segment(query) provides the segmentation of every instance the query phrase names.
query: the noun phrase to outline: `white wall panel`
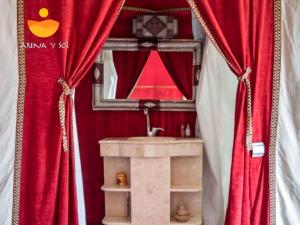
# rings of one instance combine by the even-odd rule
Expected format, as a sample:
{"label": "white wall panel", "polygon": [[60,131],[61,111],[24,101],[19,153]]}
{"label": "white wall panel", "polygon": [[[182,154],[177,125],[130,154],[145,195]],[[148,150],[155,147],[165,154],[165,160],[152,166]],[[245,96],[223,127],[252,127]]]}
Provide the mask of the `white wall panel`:
{"label": "white wall panel", "polygon": [[223,58],[210,41],[207,41],[205,48],[200,81],[197,93],[197,102],[196,104],[201,136],[204,140],[205,144],[204,165],[203,174],[204,172],[203,185],[203,213],[204,225],[223,225],[227,208],[229,187],[231,166],[234,126],[235,98],[236,100],[237,79]]}

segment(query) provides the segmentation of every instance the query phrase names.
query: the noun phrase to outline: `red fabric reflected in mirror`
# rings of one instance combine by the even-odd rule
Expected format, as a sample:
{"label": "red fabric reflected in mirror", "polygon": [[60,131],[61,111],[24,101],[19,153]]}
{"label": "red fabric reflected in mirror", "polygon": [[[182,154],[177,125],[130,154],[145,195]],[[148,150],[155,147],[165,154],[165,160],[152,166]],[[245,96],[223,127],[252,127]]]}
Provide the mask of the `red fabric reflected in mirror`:
{"label": "red fabric reflected in mirror", "polygon": [[151,51],[150,55],[136,84],[134,88],[129,96],[129,99],[152,99],[175,100],[182,100],[184,96],[183,95],[178,88],[171,77],[168,71],[164,65],[157,51]]}
{"label": "red fabric reflected in mirror", "polygon": [[150,53],[149,51],[113,51],[113,57],[114,63],[118,76],[117,88],[116,97],[118,99],[125,99],[129,96],[137,81],[138,80]]}
{"label": "red fabric reflected in mirror", "polygon": [[193,87],[192,89],[193,83],[193,53],[191,52],[164,52],[160,51],[159,54],[164,64],[175,83],[183,95],[188,99],[192,99],[193,95]]}

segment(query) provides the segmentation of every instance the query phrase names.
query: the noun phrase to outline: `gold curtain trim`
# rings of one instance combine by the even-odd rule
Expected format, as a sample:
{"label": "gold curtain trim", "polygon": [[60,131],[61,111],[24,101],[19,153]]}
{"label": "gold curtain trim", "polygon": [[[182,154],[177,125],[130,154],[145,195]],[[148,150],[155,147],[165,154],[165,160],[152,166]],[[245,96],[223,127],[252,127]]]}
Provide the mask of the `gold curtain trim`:
{"label": "gold curtain trim", "polygon": [[26,77],[26,66],[25,53],[25,49],[20,46],[25,42],[24,19],[24,0],[17,0],[17,21],[18,57],[19,79],[18,95],[17,110],[16,133],[15,159],[14,166],[14,173],[13,196],[12,222],[13,225],[19,225],[19,214],[20,202],[21,170],[22,158],[23,136],[23,128],[25,99]]}
{"label": "gold curtain trim", "polygon": [[201,14],[196,5],[194,1],[195,0],[187,0],[191,8],[196,16],[202,27],[211,41],[218,51],[229,65],[233,68],[235,67],[230,63],[221,50],[214,37],[207,25]]}
{"label": "gold curtain trim", "polygon": [[271,119],[270,136],[269,159],[269,176],[270,182],[269,180],[270,190],[270,225],[276,225],[276,145],[277,145],[276,141],[277,137],[278,121],[279,102],[280,86],[280,81],[281,59],[281,0],[275,0],[274,3],[274,51],[273,74],[272,102]]}
{"label": "gold curtain trim", "polygon": [[[252,119],[251,92],[251,88],[250,81],[248,78],[248,74],[251,73],[251,68],[247,66],[245,73],[241,76],[237,76],[238,80],[242,82],[245,82],[247,89],[247,119],[246,140],[246,146],[247,150],[251,150],[252,148]],[[230,63],[221,50],[214,37],[207,25],[196,5],[196,3],[192,0],[187,0],[194,13],[198,19],[203,28],[214,45],[218,51],[223,57],[226,61],[231,67],[231,69],[235,67]]]}
{"label": "gold curtain trim", "polygon": [[65,96],[70,96],[71,94],[71,90],[64,78],[60,78],[59,77],[58,82],[62,87],[62,92],[59,98],[59,101],[58,105],[59,111],[60,123],[62,131],[62,141],[64,152],[68,152],[69,151],[68,147],[68,143],[66,131],[65,122],[65,99],[64,101]]}
{"label": "gold curtain trim", "polygon": [[243,75],[237,78],[240,82],[244,82],[246,84],[247,94],[247,119],[246,138],[246,148],[248,151],[252,150],[252,135],[253,137],[252,128],[252,104],[251,89],[251,85],[248,76],[251,72],[252,71],[250,67],[247,67]]}
{"label": "gold curtain trim", "polygon": [[[70,96],[72,94],[72,90],[67,83],[63,77],[60,77],[57,82],[60,84],[62,88],[62,92],[59,98],[58,106],[59,112],[60,123],[62,131],[62,143],[64,152],[68,152],[69,150],[68,141],[66,132],[65,115],[65,98],[66,96]],[[121,4],[121,6],[115,19],[114,23],[114,25],[116,21],[125,2],[125,0],[123,0]]]}
{"label": "gold curtain trim", "polygon": [[128,6],[124,6],[122,9],[122,10],[133,11],[139,12],[152,13],[156,14],[158,13],[162,13],[177,12],[190,11],[192,10],[188,7],[174,8],[169,8],[158,10],[153,10],[145,8],[137,7]]}

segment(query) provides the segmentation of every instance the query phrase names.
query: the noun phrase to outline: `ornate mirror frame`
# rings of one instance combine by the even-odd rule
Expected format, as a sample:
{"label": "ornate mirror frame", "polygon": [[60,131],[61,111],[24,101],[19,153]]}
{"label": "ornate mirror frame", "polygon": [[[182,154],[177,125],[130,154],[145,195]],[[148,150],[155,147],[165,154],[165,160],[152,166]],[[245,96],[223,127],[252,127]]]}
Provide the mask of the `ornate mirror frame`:
{"label": "ornate mirror frame", "polygon": [[96,65],[100,75],[95,77],[93,85],[93,100],[92,104],[93,110],[107,110],[130,111],[134,111],[143,110],[144,108],[148,108],[152,110],[163,111],[196,111],[195,104],[196,89],[199,81],[202,57],[202,50],[203,42],[198,40],[186,39],[144,39],[139,39],[131,38],[127,39],[121,38],[109,38],[105,43],[102,50],[134,51],[144,50],[151,50],[175,52],[193,52],[193,66],[192,70],[193,78],[193,96],[192,100],[173,101],[169,100],[143,100],[121,99],[104,99],[103,96],[104,70],[104,62],[101,52],[100,59],[101,57],[100,63]]}

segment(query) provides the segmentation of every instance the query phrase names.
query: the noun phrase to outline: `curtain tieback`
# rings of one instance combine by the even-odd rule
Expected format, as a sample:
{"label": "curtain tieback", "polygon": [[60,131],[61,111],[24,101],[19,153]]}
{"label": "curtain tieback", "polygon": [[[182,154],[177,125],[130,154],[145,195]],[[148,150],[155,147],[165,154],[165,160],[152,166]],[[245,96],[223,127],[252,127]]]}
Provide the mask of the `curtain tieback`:
{"label": "curtain tieback", "polygon": [[58,82],[62,87],[62,93],[59,98],[59,102],[58,105],[59,111],[60,123],[62,131],[62,140],[63,148],[64,152],[68,152],[68,144],[66,131],[65,122],[65,104],[64,97],[66,96],[70,96],[71,94],[71,90],[64,78],[60,78],[59,77]]}
{"label": "curtain tieback", "polygon": [[251,72],[252,71],[250,67],[247,67],[243,75],[239,77],[238,78],[239,81],[244,82],[245,82],[247,90],[247,119],[246,138],[246,148],[249,152],[252,148],[252,134],[253,136],[252,129],[252,105],[251,92],[251,88],[250,81],[248,77],[248,76]]}

